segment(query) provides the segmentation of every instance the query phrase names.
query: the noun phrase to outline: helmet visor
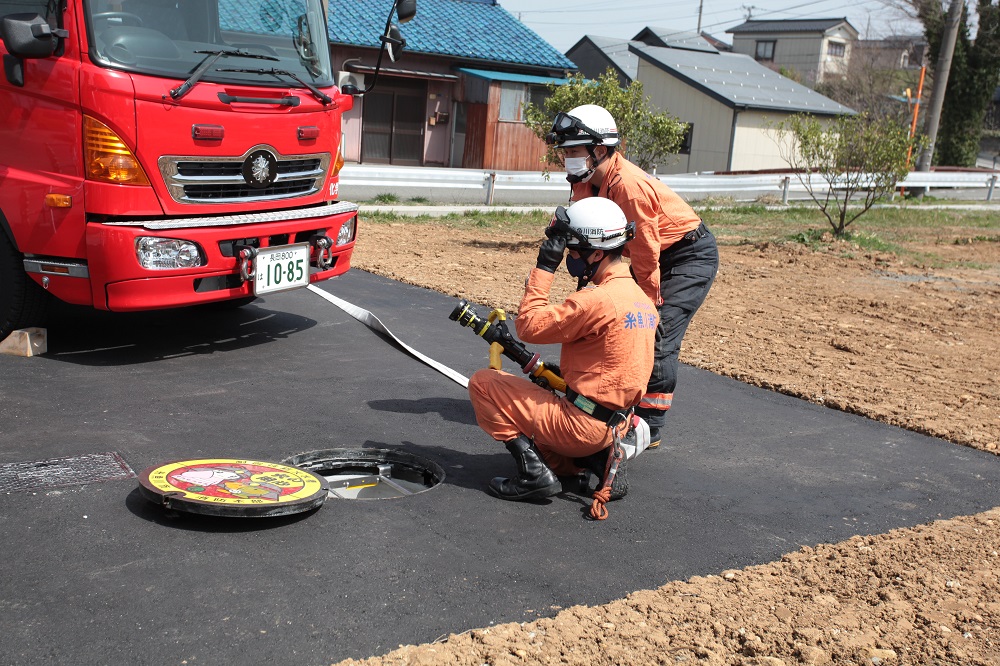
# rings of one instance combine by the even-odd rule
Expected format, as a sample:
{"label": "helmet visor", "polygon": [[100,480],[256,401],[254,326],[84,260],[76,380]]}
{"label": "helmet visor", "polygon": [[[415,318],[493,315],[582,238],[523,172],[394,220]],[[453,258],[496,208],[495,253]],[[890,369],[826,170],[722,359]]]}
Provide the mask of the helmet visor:
{"label": "helmet visor", "polygon": [[589,136],[593,139],[595,143],[600,144],[604,142],[604,136],[592,129],[586,126],[575,117],[563,112],[559,112],[554,119],[550,132],[546,136],[546,141],[549,145],[560,144],[567,140],[573,138],[578,138],[581,133]]}
{"label": "helmet visor", "polygon": [[556,210],[554,216],[549,225],[545,230],[546,237],[551,238],[558,236],[562,236],[566,238],[568,243],[574,242],[578,244],[587,245],[588,241],[587,237],[576,229],[571,226],[569,217],[564,206],[559,206]]}

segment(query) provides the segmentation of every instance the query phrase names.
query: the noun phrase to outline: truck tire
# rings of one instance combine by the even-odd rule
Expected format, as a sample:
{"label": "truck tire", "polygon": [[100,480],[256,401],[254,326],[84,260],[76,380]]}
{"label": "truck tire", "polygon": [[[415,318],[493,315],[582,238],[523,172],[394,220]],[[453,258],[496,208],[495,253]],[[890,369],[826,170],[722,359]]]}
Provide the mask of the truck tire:
{"label": "truck tire", "polygon": [[47,293],[25,273],[22,254],[17,250],[4,231],[0,228],[0,340],[4,339],[15,329],[42,324],[49,297]]}

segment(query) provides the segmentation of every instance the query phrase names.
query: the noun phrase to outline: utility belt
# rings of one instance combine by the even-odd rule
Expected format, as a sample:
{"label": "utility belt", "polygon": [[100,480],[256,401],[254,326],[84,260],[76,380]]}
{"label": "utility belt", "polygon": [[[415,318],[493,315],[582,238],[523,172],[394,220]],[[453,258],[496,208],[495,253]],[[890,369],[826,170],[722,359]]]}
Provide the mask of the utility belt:
{"label": "utility belt", "polygon": [[628,421],[632,413],[632,409],[622,410],[614,410],[607,408],[593,400],[576,392],[567,386],[566,395],[570,402],[582,411],[612,428]]}
{"label": "utility belt", "polygon": [[677,241],[663,250],[661,253],[673,250],[679,249],[709,235],[710,231],[702,220],[698,227],[688,232]]}

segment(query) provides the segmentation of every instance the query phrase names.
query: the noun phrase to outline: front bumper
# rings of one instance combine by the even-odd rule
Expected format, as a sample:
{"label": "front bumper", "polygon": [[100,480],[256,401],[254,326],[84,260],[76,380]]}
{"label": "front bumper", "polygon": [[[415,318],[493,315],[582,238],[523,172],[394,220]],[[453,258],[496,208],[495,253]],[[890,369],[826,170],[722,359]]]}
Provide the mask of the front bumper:
{"label": "front bumper", "polygon": [[[336,241],[343,225],[357,216],[358,205],[348,202],[337,202],[317,207],[227,216],[114,221],[87,224],[88,261],[94,307],[115,311],[132,311],[177,307],[253,296],[253,284],[240,277],[239,246],[266,247],[309,241],[318,236],[326,236]],[[141,267],[136,259],[135,244],[139,236],[175,238],[197,243],[206,259],[204,266],[190,269],[151,270]],[[353,234],[349,242],[329,248],[326,269],[317,265],[318,251],[313,246],[310,256],[310,283],[322,281],[344,273],[349,269],[355,240]]]}

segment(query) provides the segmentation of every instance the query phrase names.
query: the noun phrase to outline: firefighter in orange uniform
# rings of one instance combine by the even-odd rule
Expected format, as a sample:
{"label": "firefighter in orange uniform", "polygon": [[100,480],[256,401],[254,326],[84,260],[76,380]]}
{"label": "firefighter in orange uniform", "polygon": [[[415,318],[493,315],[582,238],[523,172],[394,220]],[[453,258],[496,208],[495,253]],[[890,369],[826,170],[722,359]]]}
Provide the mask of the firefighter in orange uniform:
{"label": "firefighter in orange uniform", "polygon": [[715,238],[692,208],[666,185],[627,160],[616,150],[619,140],[616,122],[607,110],[597,105],[584,105],[557,115],[546,141],[563,149],[568,180],[572,186],[571,201],[581,201],[591,197],[608,198],[619,205],[628,219],[636,222],[636,238],[625,250],[635,279],[646,295],[656,304],[659,316],[654,365],[644,396],[636,411],[650,426],[650,450],[659,445],[666,412],[670,409],[677,380],[678,359],[683,337],[692,318],[705,299],[718,271],[719,257]]}
{"label": "firefighter in orange uniform", "polygon": [[[603,477],[613,440],[613,428],[620,428],[630,408],[639,403],[652,367],[656,319],[655,307],[631,277],[628,265],[621,260],[621,253],[634,228],[617,205],[608,200],[595,198],[575,203],[567,209],[559,207],[539,251],[536,267],[530,273],[515,322],[516,333],[523,342],[542,344],[562,343],[559,370],[569,389],[564,398],[525,379],[498,370],[484,369],[475,373],[469,383],[470,396],[480,427],[496,440],[504,442],[517,463],[518,473],[514,478],[494,478],[488,487],[494,495],[507,500],[531,500],[550,496],[562,491],[558,476],[572,476],[587,468]],[[578,279],[580,288],[561,304],[550,304],[549,293],[555,272],[568,248],[567,271]],[[624,496],[627,486],[623,465],[619,466],[610,488],[611,500]]]}

